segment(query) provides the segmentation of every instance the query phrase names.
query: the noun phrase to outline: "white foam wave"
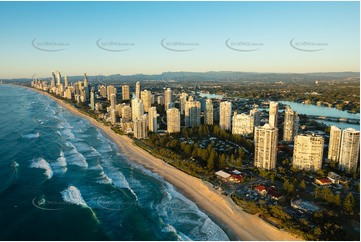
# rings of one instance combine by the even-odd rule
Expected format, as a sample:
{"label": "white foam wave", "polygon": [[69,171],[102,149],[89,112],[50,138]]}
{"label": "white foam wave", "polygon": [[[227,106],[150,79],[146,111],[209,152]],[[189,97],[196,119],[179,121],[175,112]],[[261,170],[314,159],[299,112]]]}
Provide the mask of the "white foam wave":
{"label": "white foam wave", "polygon": [[82,205],[83,206],[88,207],[88,206],[82,197],[81,192],[74,186],[69,186],[68,188],[61,192],[62,197],[64,201],[70,203],[78,205]]}
{"label": "white foam wave", "polygon": [[34,133],[28,134],[25,135],[22,135],[23,138],[31,139],[40,137],[40,133],[38,132]]}
{"label": "white foam wave", "polygon": [[73,133],[72,133],[70,129],[65,129],[60,132],[62,137],[63,134],[67,139],[75,139],[75,137]]}
{"label": "white foam wave", "polygon": [[74,165],[80,166],[81,167],[88,168],[88,163],[87,163],[85,158],[76,148],[73,144],[69,142],[65,142],[65,144],[66,146],[71,148],[72,149],[68,152],[66,152],[66,158],[69,164]]}
{"label": "white foam wave", "polygon": [[53,173],[52,169],[49,164],[46,160],[40,157],[40,158],[35,159],[34,158],[32,164],[28,167],[34,168],[38,168],[43,169],[45,170],[44,175],[45,175],[49,178],[47,179],[51,179],[53,175]]}
{"label": "white foam wave", "polygon": [[97,179],[97,183],[102,184],[112,184],[112,179],[109,178],[104,172],[105,171],[100,171],[102,172],[98,175],[101,176]]}

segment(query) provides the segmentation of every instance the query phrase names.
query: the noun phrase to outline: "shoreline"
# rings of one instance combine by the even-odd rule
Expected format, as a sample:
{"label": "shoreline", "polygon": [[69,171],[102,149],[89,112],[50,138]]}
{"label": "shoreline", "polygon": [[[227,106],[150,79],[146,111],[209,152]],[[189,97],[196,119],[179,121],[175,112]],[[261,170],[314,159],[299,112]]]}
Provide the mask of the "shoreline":
{"label": "shoreline", "polygon": [[179,192],[192,201],[215,222],[218,226],[222,228],[231,240],[244,240],[248,241],[253,240],[285,240],[289,241],[294,240],[303,240],[285,231],[281,231],[263,220],[256,215],[252,215],[245,212],[231,200],[231,198],[220,194],[207,183],[198,178],[189,175],[166,163],[164,161],[153,156],[146,151],[137,146],[133,145],[133,140],[126,136],[117,134],[109,127],[82,113],[77,109],[69,104],[53,96],[46,92],[29,87],[20,86],[33,90],[50,98],[73,114],[86,119],[94,126],[106,135],[109,139],[113,141],[130,161],[141,165],[164,178],[164,180],[173,185]]}

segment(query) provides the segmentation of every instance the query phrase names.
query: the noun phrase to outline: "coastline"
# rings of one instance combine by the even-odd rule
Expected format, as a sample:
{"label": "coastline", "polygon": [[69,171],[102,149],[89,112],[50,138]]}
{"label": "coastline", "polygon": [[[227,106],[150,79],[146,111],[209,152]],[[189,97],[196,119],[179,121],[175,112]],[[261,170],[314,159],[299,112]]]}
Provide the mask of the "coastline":
{"label": "coastline", "polygon": [[127,157],[130,161],[141,165],[162,177],[171,184],[180,192],[193,202],[222,228],[232,240],[296,240],[300,239],[287,232],[277,229],[260,218],[256,215],[252,215],[245,212],[238,206],[234,204],[230,198],[220,194],[216,191],[207,183],[197,178],[191,176],[181,171],[159,159],[154,157],[143,149],[132,144],[133,140],[126,136],[117,134],[109,127],[84,114],[69,104],[61,100],[54,97],[48,93],[33,88],[22,86],[47,96],[72,113],[86,119],[94,126],[104,133],[110,139],[114,142]]}

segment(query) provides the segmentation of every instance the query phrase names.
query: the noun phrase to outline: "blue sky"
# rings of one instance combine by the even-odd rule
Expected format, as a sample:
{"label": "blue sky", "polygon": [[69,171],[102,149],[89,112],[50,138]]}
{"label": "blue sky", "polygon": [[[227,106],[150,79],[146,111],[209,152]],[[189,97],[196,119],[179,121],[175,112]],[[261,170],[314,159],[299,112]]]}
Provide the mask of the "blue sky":
{"label": "blue sky", "polygon": [[[80,75],[86,71],[88,75],[131,74],[154,74],[166,71],[240,71],[263,72],[306,72],[359,71],[360,63],[360,23],[359,2],[105,2],[0,2],[0,78],[30,77],[35,74],[39,77],[49,76],[51,71],[59,70],[64,75]],[[187,43],[182,46],[175,46],[174,42]],[[99,47],[112,50],[129,49],[125,51],[108,51]],[[165,48],[160,44],[163,39]],[[43,46],[51,42],[52,46]],[[173,51],[168,49],[189,51]],[[62,51],[47,51],[63,49]]]}

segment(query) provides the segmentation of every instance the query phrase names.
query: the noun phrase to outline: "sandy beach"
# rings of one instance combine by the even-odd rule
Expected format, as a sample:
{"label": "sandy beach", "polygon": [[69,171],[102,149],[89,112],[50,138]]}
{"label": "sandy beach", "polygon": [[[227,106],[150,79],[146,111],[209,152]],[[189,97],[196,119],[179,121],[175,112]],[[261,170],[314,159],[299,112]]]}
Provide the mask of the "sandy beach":
{"label": "sandy beach", "polygon": [[197,206],[213,219],[223,229],[229,234],[234,235],[229,238],[234,240],[251,241],[280,240],[301,240],[287,232],[279,230],[261,219],[256,215],[252,215],[245,212],[239,207],[232,202],[230,198],[222,195],[210,187],[210,185],[197,178],[191,176],[169,165],[163,161],[154,157],[142,149],[132,144],[133,140],[126,136],[117,134],[109,127],[102,124],[82,113],[70,105],[56,98],[45,92],[30,88],[42,94],[46,95],[74,114],[87,119],[93,125],[102,131],[113,141],[117,144],[122,152],[127,156],[130,161],[137,163],[158,174],[174,186],[179,191],[188,198],[197,204]]}

